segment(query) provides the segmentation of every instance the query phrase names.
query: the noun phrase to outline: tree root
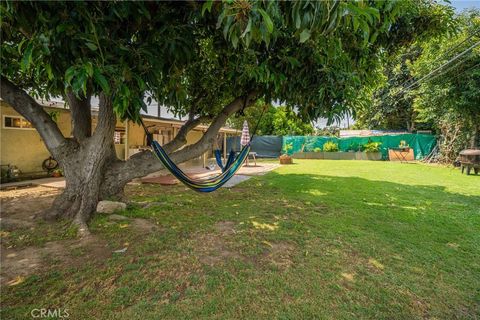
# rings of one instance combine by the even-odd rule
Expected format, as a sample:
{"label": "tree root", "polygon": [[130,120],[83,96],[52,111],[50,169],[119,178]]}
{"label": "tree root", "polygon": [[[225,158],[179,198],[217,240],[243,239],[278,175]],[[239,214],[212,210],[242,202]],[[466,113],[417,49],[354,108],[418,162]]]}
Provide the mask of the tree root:
{"label": "tree root", "polygon": [[86,222],[80,221],[76,219],[75,218],[71,224],[77,228],[77,235],[81,238],[86,238],[92,235],[91,234],[91,233]]}

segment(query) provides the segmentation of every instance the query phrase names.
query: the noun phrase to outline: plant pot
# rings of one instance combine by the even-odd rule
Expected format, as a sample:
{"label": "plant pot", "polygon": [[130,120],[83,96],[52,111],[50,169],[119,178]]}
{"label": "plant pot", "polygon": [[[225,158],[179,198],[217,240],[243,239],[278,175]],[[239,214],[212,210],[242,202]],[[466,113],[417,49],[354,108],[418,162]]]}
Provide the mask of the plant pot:
{"label": "plant pot", "polygon": [[355,158],[355,153],[353,152],[323,152],[324,158],[324,159],[335,160],[354,160]]}
{"label": "plant pot", "polygon": [[382,155],[381,152],[366,152],[366,159],[369,160],[378,161],[382,159]]}
{"label": "plant pot", "polygon": [[324,152],[304,152],[305,154],[305,158],[308,159],[322,159],[324,158],[323,153]]}
{"label": "plant pot", "polygon": [[280,163],[281,164],[293,164],[293,159],[292,157],[283,155],[279,157]]}
{"label": "plant pot", "polygon": [[292,157],[298,159],[305,159],[307,158],[306,154],[308,153],[305,152],[297,152],[293,154]]}
{"label": "plant pot", "polygon": [[50,175],[53,177],[60,177],[63,175],[60,173],[55,172]]}

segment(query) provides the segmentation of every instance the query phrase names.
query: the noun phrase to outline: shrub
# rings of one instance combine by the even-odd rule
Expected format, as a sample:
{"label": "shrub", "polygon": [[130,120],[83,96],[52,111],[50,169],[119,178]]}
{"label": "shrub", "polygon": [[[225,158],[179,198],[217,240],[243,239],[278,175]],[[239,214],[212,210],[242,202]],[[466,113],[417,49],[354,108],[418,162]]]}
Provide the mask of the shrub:
{"label": "shrub", "polygon": [[315,152],[321,152],[322,150],[322,149],[318,147],[313,150]]}
{"label": "shrub", "polygon": [[288,154],[288,153],[292,148],[293,150],[293,143],[286,143],[283,147],[283,154]]}
{"label": "shrub", "polygon": [[334,142],[330,141],[327,141],[323,146],[323,150],[326,152],[338,152],[339,150],[338,144]]}
{"label": "shrub", "polygon": [[380,150],[380,146],[383,144],[380,142],[369,142],[363,145],[363,147],[365,152],[379,152]]}
{"label": "shrub", "polygon": [[357,152],[358,151],[363,151],[363,145],[356,143],[352,143],[348,148],[349,151]]}

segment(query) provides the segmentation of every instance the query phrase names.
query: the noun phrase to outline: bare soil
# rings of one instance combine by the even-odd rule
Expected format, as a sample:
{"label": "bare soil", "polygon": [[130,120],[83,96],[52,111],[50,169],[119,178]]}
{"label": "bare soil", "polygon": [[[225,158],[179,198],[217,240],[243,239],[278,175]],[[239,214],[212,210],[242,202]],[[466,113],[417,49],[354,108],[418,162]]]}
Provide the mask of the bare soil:
{"label": "bare soil", "polygon": [[[86,263],[101,263],[112,256],[114,249],[110,248],[107,242],[94,234],[77,239],[50,241],[41,246],[26,246],[18,247],[7,246],[7,241],[3,241],[3,236],[21,229],[29,229],[28,232],[35,232],[36,227],[41,221],[35,217],[50,207],[54,199],[62,190],[39,186],[31,187],[0,191],[1,208],[0,221],[0,231],[2,238],[0,256],[0,285],[14,285],[21,282],[30,275],[47,271],[53,266],[60,263],[64,268],[73,267],[78,267]],[[142,233],[155,231],[158,226],[145,219],[132,219],[131,223],[134,229]]]}
{"label": "bare soil", "polygon": [[1,208],[0,215],[2,219],[6,218],[27,221],[31,222],[32,219],[39,213],[49,208],[51,205],[54,199],[61,191],[61,190],[54,188],[39,186],[7,190],[1,190],[0,193]]}
{"label": "bare soil", "polygon": [[266,243],[265,251],[260,255],[252,257],[248,257],[235,250],[233,244],[234,238],[232,237],[236,234],[235,223],[231,221],[222,221],[215,224],[215,232],[198,234],[193,239],[193,243],[194,251],[201,263],[208,265],[216,265],[223,264],[230,260],[238,260],[246,262],[251,262],[258,265],[273,265],[279,269],[287,269],[293,265],[292,257],[294,256],[296,247],[290,243],[282,241]]}

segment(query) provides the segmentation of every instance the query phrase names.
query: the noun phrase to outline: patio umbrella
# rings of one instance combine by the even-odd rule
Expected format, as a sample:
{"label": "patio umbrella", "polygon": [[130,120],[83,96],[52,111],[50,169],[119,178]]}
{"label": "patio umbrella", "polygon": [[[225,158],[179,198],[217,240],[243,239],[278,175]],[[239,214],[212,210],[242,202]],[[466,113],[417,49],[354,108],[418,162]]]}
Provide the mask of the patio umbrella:
{"label": "patio umbrella", "polygon": [[242,134],[241,137],[240,144],[243,146],[247,145],[250,141],[249,129],[247,121],[245,120],[243,124]]}

